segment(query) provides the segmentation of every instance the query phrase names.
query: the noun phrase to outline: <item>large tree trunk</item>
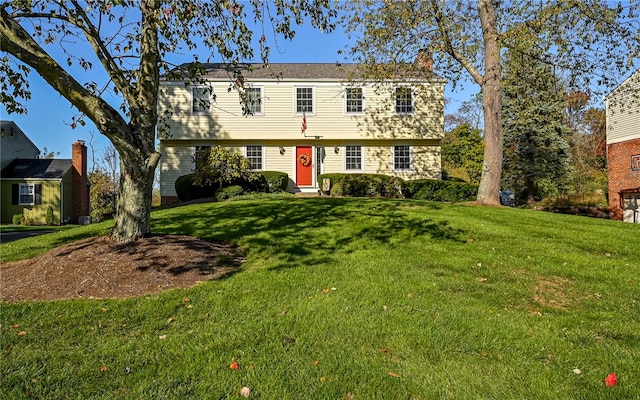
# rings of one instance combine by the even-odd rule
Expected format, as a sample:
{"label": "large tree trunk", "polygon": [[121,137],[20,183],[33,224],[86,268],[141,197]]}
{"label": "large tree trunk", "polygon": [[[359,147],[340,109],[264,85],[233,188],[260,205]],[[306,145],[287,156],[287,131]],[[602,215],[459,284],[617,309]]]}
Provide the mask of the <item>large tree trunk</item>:
{"label": "large tree trunk", "polygon": [[[150,217],[153,185],[154,173],[155,168],[148,168],[140,164],[140,160],[125,160],[124,158],[129,157],[125,154],[121,154],[121,164],[120,191],[117,199],[115,222],[111,235],[113,239],[124,242],[134,240],[141,237],[147,236],[151,233],[150,224]],[[135,164],[139,168],[132,168]]]}
{"label": "large tree trunk", "polygon": [[499,194],[502,171],[503,153],[503,142],[501,120],[501,81],[500,46],[499,47],[495,10],[491,0],[479,0],[478,7],[483,33],[485,57],[485,72],[482,87],[485,135],[485,146],[482,177],[478,191],[477,202],[484,204],[499,205]]}

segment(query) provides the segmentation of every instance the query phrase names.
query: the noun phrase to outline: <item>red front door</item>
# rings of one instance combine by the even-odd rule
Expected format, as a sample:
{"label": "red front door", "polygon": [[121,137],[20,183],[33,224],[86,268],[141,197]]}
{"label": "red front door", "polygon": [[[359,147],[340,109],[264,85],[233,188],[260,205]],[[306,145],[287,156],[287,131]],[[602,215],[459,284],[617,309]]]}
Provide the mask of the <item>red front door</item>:
{"label": "red front door", "polygon": [[296,146],[296,184],[298,187],[305,186],[313,186],[313,152],[312,146]]}

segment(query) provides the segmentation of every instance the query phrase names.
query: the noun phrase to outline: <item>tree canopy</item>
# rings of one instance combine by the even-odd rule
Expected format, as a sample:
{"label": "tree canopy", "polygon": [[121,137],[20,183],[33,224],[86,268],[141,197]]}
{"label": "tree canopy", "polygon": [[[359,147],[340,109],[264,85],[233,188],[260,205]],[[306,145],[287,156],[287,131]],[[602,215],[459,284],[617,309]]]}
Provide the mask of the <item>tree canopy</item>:
{"label": "tree canopy", "polygon": [[[307,22],[319,29],[331,32],[337,15],[330,0],[273,2],[266,0],[252,0],[248,2],[222,1],[95,0],[81,1],[13,0],[0,3],[0,75],[1,101],[9,113],[28,111],[29,87],[29,74],[34,71],[79,111],[71,125],[92,122],[100,134],[105,135],[117,150],[120,158],[120,188],[112,237],[119,241],[130,241],[150,233],[150,214],[154,173],[160,158],[155,141],[159,118],[157,110],[160,76],[175,67],[169,62],[184,54],[182,62],[194,62],[192,68],[185,72],[188,79],[198,79],[199,61],[196,50],[205,49],[206,61],[215,59],[232,65],[259,56],[266,64],[270,53],[270,43],[277,37],[294,38],[296,26]],[[79,64],[83,69],[102,68],[105,74],[105,82],[85,82],[82,74],[73,75],[68,67]],[[65,56],[56,60],[45,48],[54,44],[60,46]],[[92,49],[93,57],[87,57],[80,50],[83,44]],[[254,37],[253,26],[260,30],[258,38]],[[119,102],[110,101],[115,96]]]}
{"label": "tree canopy", "polygon": [[478,202],[490,204],[500,204],[498,196],[502,172],[503,137],[502,130],[502,82],[503,54],[506,49],[555,67],[556,71],[567,82],[568,88],[600,88],[604,91],[610,90],[622,75],[637,65],[640,55],[639,15],[640,3],[626,3],[612,4],[605,0],[550,0],[542,1],[516,0],[508,2],[498,2],[491,0],[472,0],[450,1],[435,0],[393,1],[360,0],[347,3],[350,11],[346,18],[349,31],[353,33],[355,44],[348,49],[355,60],[367,64],[373,76],[382,64],[410,64],[422,49],[433,53],[435,70],[455,85],[465,76],[481,88],[483,103],[485,148],[482,176],[478,193]]}

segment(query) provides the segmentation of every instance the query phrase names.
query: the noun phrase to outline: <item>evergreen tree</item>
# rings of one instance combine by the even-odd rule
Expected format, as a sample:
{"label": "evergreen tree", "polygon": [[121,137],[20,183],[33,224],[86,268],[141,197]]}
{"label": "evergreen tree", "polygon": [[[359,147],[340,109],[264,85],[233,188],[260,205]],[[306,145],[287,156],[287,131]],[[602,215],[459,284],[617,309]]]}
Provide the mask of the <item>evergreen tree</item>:
{"label": "evergreen tree", "polygon": [[552,66],[536,58],[517,52],[508,51],[506,57],[503,86],[503,106],[502,110],[504,139],[503,186],[514,190],[519,197],[529,203],[546,196],[554,196],[566,190],[572,166],[569,145],[566,139],[570,132],[564,121],[564,111],[566,107],[564,92]]}

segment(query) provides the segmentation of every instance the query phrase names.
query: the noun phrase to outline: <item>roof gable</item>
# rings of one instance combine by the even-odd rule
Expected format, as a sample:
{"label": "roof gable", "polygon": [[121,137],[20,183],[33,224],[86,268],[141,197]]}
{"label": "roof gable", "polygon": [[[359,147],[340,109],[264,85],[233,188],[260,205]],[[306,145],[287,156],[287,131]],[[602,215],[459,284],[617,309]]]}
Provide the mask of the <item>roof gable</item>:
{"label": "roof gable", "polygon": [[68,159],[15,159],[6,167],[0,173],[1,179],[61,179],[72,166],[72,160]]}

